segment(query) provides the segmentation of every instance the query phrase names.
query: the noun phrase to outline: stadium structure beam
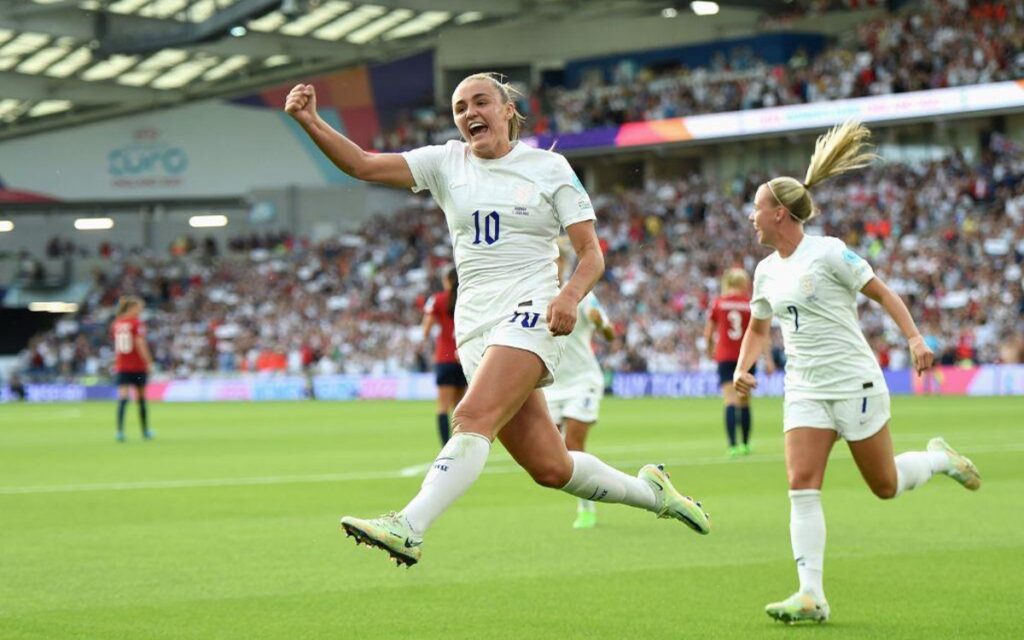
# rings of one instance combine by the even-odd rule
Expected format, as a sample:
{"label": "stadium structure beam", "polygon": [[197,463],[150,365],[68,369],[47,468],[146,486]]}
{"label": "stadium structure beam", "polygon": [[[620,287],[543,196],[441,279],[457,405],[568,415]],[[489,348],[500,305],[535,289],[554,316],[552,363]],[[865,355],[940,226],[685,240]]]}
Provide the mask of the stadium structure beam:
{"label": "stadium structure beam", "polygon": [[501,16],[506,17],[516,15],[534,3],[522,0],[369,0],[369,3],[391,9],[410,9],[417,12],[434,11],[446,11],[456,14],[467,12],[479,12],[489,17]]}
{"label": "stadium structure beam", "polygon": [[10,71],[0,71],[0,84],[2,97],[34,101],[51,100],[68,100],[79,104],[143,103],[151,103],[176,97],[181,93],[174,90],[160,90],[128,86],[108,81],[87,81],[74,78],[59,78],[42,75],[27,74]]}
{"label": "stadium structure beam", "polygon": [[[339,53],[354,52],[361,48],[346,42],[330,42],[312,38],[253,31],[240,38],[229,37],[211,42],[202,43],[181,47],[223,56],[240,54],[256,58],[264,58],[274,55],[285,55],[301,58],[325,58],[336,57]],[[33,13],[25,15],[0,11],[0,28],[18,31],[30,31],[57,37],[70,37],[80,42],[89,43],[97,39],[95,14],[76,8],[62,8],[43,13]],[[108,14],[108,28],[111,33],[158,33],[162,30],[181,28],[178,21],[132,15]]]}

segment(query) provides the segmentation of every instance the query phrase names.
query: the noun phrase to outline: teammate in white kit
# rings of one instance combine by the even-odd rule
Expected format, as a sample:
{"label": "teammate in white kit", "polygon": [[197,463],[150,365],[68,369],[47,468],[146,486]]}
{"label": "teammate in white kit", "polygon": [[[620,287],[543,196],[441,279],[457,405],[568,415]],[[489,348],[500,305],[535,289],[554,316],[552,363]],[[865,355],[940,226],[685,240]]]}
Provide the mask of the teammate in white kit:
{"label": "teammate in white kit", "polygon": [[809,194],[813,186],[828,178],[867,165],[876,157],[864,148],[870,132],[857,122],[847,122],[819,138],[803,183],[791,177],[775,178],[759,187],[750,217],[760,243],[776,250],[756,267],[751,305],[752,318],[743,341],[734,380],[737,391],[747,396],[757,383],[747,371],[764,349],[774,314],[780,321],[787,360],[784,407],[785,454],[791,504],[791,542],[800,582],[799,591],[783,601],[766,605],[767,615],[786,622],[827,620],[830,612],[823,588],[822,575],[825,540],[825,522],[821,504],[821,487],[828,457],[837,437],[845,439],[863,478],[876,496],[888,500],[925,483],[934,473],[945,473],[971,491],[980,488],[980,477],[974,465],[938,437],[929,441],[926,451],[905,452],[894,458],[889,428],[890,398],[882,372],[859,327],[856,302],[858,291],[882,306],[906,337],[917,373],[931,368],[934,358],[903,301],[876,276],[869,264],[836,238],[804,235],[803,224],[818,213]]}
{"label": "teammate in white kit", "polygon": [[[604,389],[604,375],[591,346],[594,332],[599,331],[607,341],[615,338],[615,331],[606,313],[592,291],[577,306],[577,320],[572,332],[566,339],[565,351],[556,371],[554,384],[544,389],[548,409],[555,424],[561,427],[567,449],[571,451],[584,451],[589,429],[597,422]],[[594,502],[582,497],[578,499],[577,515],[572,528],[583,529],[596,527],[596,511]],[[559,260],[558,269],[560,274],[564,272],[563,265],[566,257],[563,253]]]}
{"label": "teammate in white kit", "polygon": [[[677,493],[660,467],[645,465],[636,477],[625,475],[585,452],[568,452],[548,413],[541,388],[550,383],[564,349],[564,338],[575,326],[577,306],[602,274],[604,265],[594,226],[595,215],[589,198],[564,157],[517,142],[521,121],[508,86],[491,74],[475,74],[461,81],[452,97],[453,118],[464,140],[398,154],[370,154],[332,128],[317,115],[313,85],[296,85],[288,95],[285,108],[336,166],[354,178],[393,186],[429,191],[446,214],[460,285],[454,323],[458,352],[470,387],[453,413],[453,434],[426,475],[418,495],[401,511],[370,520],[346,516],[341,523],[347,535],[387,551],[400,566],[418,562],[424,531],[480,476],[495,436],[537,483],[596,501],[623,503],[653,511],[660,517],[677,518],[700,533],[709,533],[709,521],[699,504]],[[578,258],[577,269],[560,290],[556,273],[557,235],[564,226]]]}

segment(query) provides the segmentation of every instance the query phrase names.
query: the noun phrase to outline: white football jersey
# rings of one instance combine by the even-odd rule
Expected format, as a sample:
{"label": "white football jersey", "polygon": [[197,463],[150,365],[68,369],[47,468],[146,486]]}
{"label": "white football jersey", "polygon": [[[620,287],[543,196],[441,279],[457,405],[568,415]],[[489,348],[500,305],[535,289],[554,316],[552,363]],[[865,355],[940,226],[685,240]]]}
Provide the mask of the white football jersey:
{"label": "white football jersey", "polygon": [[592,348],[593,335],[597,327],[590,317],[590,310],[597,310],[606,323],[608,318],[595,295],[591,291],[579,304],[577,310],[577,320],[573,330],[566,339],[565,351],[554,375],[554,383],[543,391],[549,400],[557,400],[581,387],[593,387],[604,390],[604,375]]}
{"label": "white football jersey", "polygon": [[[442,146],[427,146],[403,153],[415,181],[414,192],[428,189],[445,214],[454,246],[454,257],[459,279],[459,290],[454,320],[456,340],[459,345],[523,308],[542,314],[546,313],[546,305],[558,292],[556,239],[563,227],[596,218],[589,197],[565,158],[558,154],[516,142],[509,154],[497,159],[482,159],[474,156],[466,142],[451,141]],[[555,207],[556,192],[561,203],[569,202],[572,206]],[[570,189],[568,199],[562,189]]]}
{"label": "white football jersey", "polygon": [[875,276],[871,266],[837,238],[805,235],[793,254],[783,259],[776,251],[761,261],[755,271],[751,310],[753,318],[766,319],[775,314],[781,326],[786,356],[785,394],[788,399],[842,399],[874,395],[888,392],[881,369],[859,326],[856,301],[858,292]]}

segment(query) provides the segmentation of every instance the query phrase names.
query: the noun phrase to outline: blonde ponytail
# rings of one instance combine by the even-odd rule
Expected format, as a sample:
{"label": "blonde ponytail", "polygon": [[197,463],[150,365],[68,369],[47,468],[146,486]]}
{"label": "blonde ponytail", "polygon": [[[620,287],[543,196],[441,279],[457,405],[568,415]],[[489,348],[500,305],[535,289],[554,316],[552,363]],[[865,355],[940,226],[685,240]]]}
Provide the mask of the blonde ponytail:
{"label": "blonde ponytail", "polygon": [[869,150],[868,140],[872,134],[869,129],[857,121],[851,120],[834,127],[828,132],[817,139],[804,181],[800,182],[790,177],[782,177],[771,179],[767,184],[773,196],[799,223],[807,222],[819,213],[810,196],[811,188],[827,179],[855,169],[866,167],[879,156]]}

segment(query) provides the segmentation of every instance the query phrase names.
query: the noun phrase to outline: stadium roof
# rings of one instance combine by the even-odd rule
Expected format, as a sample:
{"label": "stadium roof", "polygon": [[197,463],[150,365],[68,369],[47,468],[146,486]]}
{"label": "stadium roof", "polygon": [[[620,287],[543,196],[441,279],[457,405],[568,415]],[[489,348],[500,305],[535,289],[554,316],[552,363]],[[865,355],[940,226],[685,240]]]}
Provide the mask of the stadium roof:
{"label": "stadium roof", "polygon": [[332,70],[359,63],[389,59],[429,47],[438,30],[481,21],[496,21],[515,16],[523,4],[517,0],[375,0],[368,2],[341,0],[0,0],[0,140],[55,127],[203,98],[236,94],[310,73]]}

